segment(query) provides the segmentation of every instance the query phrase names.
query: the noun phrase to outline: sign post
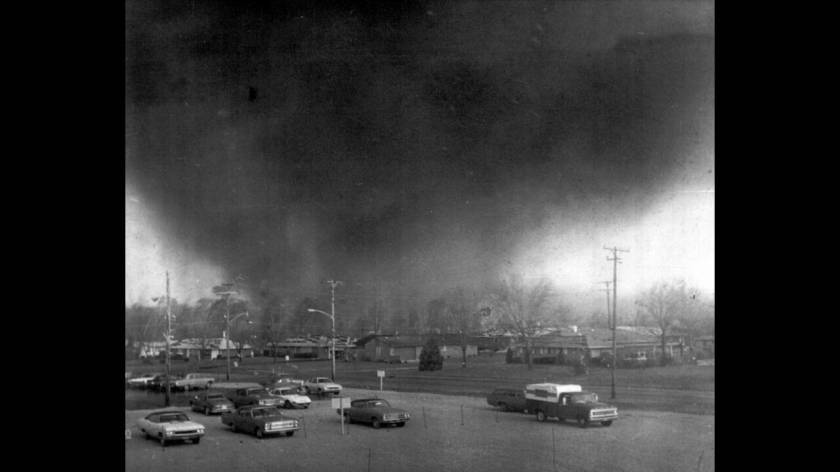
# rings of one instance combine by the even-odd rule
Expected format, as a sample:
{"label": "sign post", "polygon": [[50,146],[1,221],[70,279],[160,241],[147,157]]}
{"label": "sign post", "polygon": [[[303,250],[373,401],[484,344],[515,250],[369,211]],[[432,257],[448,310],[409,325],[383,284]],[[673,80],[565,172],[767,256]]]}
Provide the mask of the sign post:
{"label": "sign post", "polygon": [[380,384],[380,391],[383,391],[383,380],[385,376],[385,371],[383,370],[377,370],[377,377],[379,378]]}
{"label": "sign post", "polygon": [[332,399],[332,407],[339,410],[339,413],[341,417],[341,434],[343,435],[345,434],[344,423],[344,409],[350,407],[351,399],[350,397],[338,397]]}

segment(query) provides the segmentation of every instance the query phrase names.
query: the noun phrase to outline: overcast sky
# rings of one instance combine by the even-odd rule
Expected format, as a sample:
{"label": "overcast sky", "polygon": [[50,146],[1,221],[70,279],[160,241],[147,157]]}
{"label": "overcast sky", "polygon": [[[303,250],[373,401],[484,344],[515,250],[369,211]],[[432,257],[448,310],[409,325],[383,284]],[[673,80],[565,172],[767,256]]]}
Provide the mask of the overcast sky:
{"label": "overcast sky", "polygon": [[378,294],[424,302],[453,285],[474,286],[514,273],[530,278],[548,277],[567,292],[577,310],[603,305],[602,281],[613,277],[604,245],[629,248],[619,269],[619,295],[627,297],[659,280],[681,278],[707,293],[714,292],[714,3],[697,1],[633,2],[505,2],[414,1],[401,8],[311,8],[304,2],[211,3],[127,1],[126,15],[126,305],[163,294],[165,270],[171,273],[173,297],[186,301],[209,295],[212,286],[240,275],[247,290],[261,289],[299,299],[327,294],[323,279],[343,279],[342,301],[364,305]]}

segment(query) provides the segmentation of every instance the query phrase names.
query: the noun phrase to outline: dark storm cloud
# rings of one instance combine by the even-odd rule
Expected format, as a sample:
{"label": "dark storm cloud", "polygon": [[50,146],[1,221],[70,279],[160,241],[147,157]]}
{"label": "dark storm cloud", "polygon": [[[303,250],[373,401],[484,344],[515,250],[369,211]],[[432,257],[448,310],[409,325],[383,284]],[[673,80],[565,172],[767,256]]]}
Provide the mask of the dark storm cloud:
{"label": "dark storm cloud", "polygon": [[189,4],[130,2],[127,11],[127,178],[159,213],[170,235],[226,269],[289,290],[311,290],[320,277],[342,277],[357,281],[398,280],[409,286],[421,284],[431,292],[455,284],[491,278],[524,230],[537,227],[560,209],[579,216],[609,204],[616,213],[643,211],[659,192],[677,182],[687,186],[708,184],[710,161],[694,157],[711,146],[713,107],[713,27],[710,7],[702,2],[630,3],[451,2],[406,2],[402,8],[310,7],[305,2],[228,4],[191,8]]}

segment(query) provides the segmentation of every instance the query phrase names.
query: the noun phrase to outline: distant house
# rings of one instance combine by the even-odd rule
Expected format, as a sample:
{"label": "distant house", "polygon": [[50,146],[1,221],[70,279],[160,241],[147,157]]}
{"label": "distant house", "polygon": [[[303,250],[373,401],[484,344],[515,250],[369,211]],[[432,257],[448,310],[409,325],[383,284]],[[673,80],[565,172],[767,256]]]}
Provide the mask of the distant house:
{"label": "distant house", "polygon": [[[613,330],[603,328],[581,328],[573,327],[532,339],[532,361],[564,364],[582,357],[590,362],[599,362],[602,355],[611,355]],[[622,359],[630,355],[638,355],[643,353],[649,358],[657,358],[661,352],[661,340],[656,328],[617,327],[616,332],[616,353],[618,358]],[[681,360],[687,346],[680,336],[666,337],[666,353],[673,358]],[[510,360],[514,362],[524,361],[525,344],[520,342],[511,346]]]}
{"label": "distant house", "polygon": [[161,353],[165,352],[166,346],[166,341],[155,341],[153,342],[148,342],[142,343],[142,346],[140,348],[138,357],[143,358],[154,357],[158,357]]}
{"label": "distant house", "polygon": [[209,358],[210,359],[224,358],[228,355],[227,351],[229,350],[230,357],[234,357],[240,354],[246,357],[254,357],[254,348],[250,345],[244,342],[241,346],[237,343],[225,338],[212,338],[204,340],[203,345],[196,340],[189,340],[189,342],[184,344],[184,355],[198,355],[195,351],[196,344],[198,343],[200,355],[199,359]]}
{"label": "distant house", "polygon": [[[397,362],[415,362],[419,361],[421,351],[429,336],[413,335],[385,334],[372,334],[359,339],[356,343],[354,354],[356,359],[370,361]],[[440,353],[445,358],[461,358],[462,353],[459,335],[437,335],[440,342]],[[470,338],[467,343],[467,356],[476,356],[478,352],[478,345]]]}
{"label": "distant house", "polygon": [[695,338],[694,343],[694,347],[697,351],[701,351],[714,357],[715,347],[715,335],[706,335]]}

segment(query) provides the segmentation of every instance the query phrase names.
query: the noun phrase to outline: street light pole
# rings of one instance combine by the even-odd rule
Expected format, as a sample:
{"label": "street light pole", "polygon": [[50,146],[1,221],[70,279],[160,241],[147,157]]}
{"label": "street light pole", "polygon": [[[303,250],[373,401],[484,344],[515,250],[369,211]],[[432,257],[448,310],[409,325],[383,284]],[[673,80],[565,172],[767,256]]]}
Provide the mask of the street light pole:
{"label": "street light pole", "polygon": [[171,327],[171,309],[170,300],[169,279],[168,270],[166,273],[166,294],[167,316],[166,350],[166,377],[165,400],[165,405],[166,407],[170,406],[171,378],[170,379],[171,362],[170,349]]}
{"label": "street light pole", "polygon": [[335,298],[334,294],[336,285],[340,282],[331,280],[327,282],[331,285],[331,313],[332,313],[330,317],[332,322],[332,351],[331,378],[334,383],[335,382],[336,364],[336,344],[335,321]]}
{"label": "street light pole", "polygon": [[[239,317],[244,316],[249,317],[249,312],[244,312],[237,315],[232,319],[229,318],[229,304],[226,307],[226,327],[224,340],[227,354],[227,361],[226,380],[230,381],[230,332],[232,325]],[[251,323],[249,320],[249,324]]]}
{"label": "street light pole", "polygon": [[229,342],[230,333],[229,335],[230,328],[229,311],[229,294],[225,299],[226,308],[225,317],[226,324],[225,329],[223,340],[225,345],[226,353],[226,381],[230,381],[230,356]]}

